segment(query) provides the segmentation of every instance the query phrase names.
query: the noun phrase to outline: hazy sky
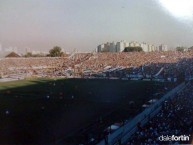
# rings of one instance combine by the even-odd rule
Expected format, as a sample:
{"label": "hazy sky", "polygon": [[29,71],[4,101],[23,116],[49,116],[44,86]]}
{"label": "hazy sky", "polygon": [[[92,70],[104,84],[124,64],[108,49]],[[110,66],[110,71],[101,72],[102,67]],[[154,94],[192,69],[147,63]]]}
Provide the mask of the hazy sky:
{"label": "hazy sky", "polygon": [[[166,44],[171,47],[179,45],[192,46],[193,44],[193,32],[192,7],[187,7],[193,4],[193,0],[0,0],[0,41],[3,47],[15,46],[19,48],[29,48],[37,50],[41,49],[47,51],[56,45],[60,46],[67,51],[71,51],[75,48],[80,51],[91,51],[95,49],[97,45],[109,41],[120,41],[120,40],[145,42],[155,44],[159,44],[161,43]],[[192,2],[183,6],[182,2],[186,3],[191,1]],[[179,5],[173,7],[174,3]],[[176,1],[182,1],[180,3]],[[189,8],[189,11],[185,10]]]}

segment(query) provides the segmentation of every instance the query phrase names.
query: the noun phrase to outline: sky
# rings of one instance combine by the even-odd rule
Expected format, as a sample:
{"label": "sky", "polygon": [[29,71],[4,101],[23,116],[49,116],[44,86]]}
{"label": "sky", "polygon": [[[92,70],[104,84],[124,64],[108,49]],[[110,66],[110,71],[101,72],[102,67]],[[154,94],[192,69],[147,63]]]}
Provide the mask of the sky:
{"label": "sky", "polygon": [[125,40],[129,42],[134,41],[144,42],[157,45],[161,44],[165,44],[172,48],[178,46],[193,46],[193,0],[0,0],[0,42],[3,48],[6,48],[11,46],[20,49],[32,48],[30,50],[39,50],[48,51],[55,46],[59,46],[67,52],[71,52],[75,49],[80,52],[89,52],[96,49],[97,45],[108,42]]}

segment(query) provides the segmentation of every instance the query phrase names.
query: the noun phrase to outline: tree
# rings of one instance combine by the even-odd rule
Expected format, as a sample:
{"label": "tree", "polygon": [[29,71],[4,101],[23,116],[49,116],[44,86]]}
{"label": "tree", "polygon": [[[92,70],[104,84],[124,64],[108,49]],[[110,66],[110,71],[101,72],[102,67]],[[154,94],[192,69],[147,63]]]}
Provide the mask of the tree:
{"label": "tree", "polygon": [[183,47],[176,47],[176,50],[182,52],[183,52],[185,48]]}
{"label": "tree", "polygon": [[45,57],[46,55],[42,53],[32,54],[31,52],[27,52],[24,56],[25,57]]}
{"label": "tree", "polygon": [[27,52],[24,56],[25,57],[33,57],[32,53],[31,52]]}
{"label": "tree", "polygon": [[49,56],[54,57],[60,57],[62,54],[62,49],[58,46],[54,46],[56,47],[52,47],[54,48],[49,51]]}
{"label": "tree", "polygon": [[143,51],[142,47],[126,47],[124,50],[124,52],[132,52],[137,51],[138,52]]}

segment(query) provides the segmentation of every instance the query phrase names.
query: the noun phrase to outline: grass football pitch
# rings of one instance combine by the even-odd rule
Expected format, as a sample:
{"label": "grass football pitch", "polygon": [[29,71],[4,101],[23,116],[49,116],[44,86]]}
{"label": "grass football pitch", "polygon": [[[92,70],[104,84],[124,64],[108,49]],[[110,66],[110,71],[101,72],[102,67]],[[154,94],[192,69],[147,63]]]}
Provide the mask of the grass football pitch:
{"label": "grass football pitch", "polygon": [[[126,119],[130,119],[141,111],[141,106],[149,100],[155,97],[153,94],[164,91],[162,90],[167,84],[150,81],[128,81],[120,80],[74,79],[33,79],[29,80],[22,80],[11,82],[0,82],[0,143],[3,144],[50,144],[58,142],[62,142],[66,144],[81,142],[83,137],[81,136],[82,132],[96,134],[104,130],[104,128],[113,123],[122,121]],[[104,124],[99,127],[95,126],[102,117]]]}

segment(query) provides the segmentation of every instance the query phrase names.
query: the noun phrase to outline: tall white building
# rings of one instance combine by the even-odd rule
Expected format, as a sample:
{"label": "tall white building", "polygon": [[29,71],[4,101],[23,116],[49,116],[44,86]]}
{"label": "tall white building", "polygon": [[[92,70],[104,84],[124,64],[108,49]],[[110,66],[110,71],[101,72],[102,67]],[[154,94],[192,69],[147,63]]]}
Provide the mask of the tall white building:
{"label": "tall white building", "polygon": [[116,44],[117,43],[113,42],[111,44],[110,42],[109,51],[110,52],[117,52]]}
{"label": "tall white building", "polygon": [[129,43],[129,46],[132,47],[140,47],[141,44],[135,41],[133,41]]}
{"label": "tall white building", "polygon": [[109,48],[110,44],[102,44],[97,47],[97,52],[108,52],[109,50]]}
{"label": "tall white building", "polygon": [[167,45],[164,45],[162,43],[159,47],[159,51],[168,51],[168,49]]}
{"label": "tall white building", "polygon": [[119,41],[121,42],[117,42],[116,46],[117,50],[116,52],[123,52],[125,48],[129,46],[129,43],[124,40]]}
{"label": "tall white building", "polygon": [[100,44],[102,45],[98,45],[97,50],[97,52],[102,52],[102,51],[104,48],[104,44]]}
{"label": "tall white building", "polygon": [[154,45],[150,44],[148,46],[148,52],[151,52],[156,50],[156,47]]}
{"label": "tall white building", "polygon": [[148,44],[143,42],[144,43],[140,43],[142,44],[140,45],[144,52],[149,52]]}
{"label": "tall white building", "polygon": [[112,42],[110,43],[108,42],[104,44],[99,45],[97,48],[97,52],[120,52],[125,51],[123,50],[127,47],[141,47],[144,52],[160,51],[168,51],[167,46],[168,45],[161,45],[158,47],[155,46],[155,45],[144,43],[146,42],[141,43],[134,41],[133,41],[129,43],[123,40],[119,41],[121,42]]}
{"label": "tall white building", "polygon": [[126,42],[124,43],[125,47],[129,47],[129,44],[130,43]]}
{"label": "tall white building", "polygon": [[122,40],[121,42],[117,42],[116,47],[117,45],[117,52],[122,52],[125,48],[124,42]]}
{"label": "tall white building", "polygon": [[98,46],[96,51],[99,52],[120,52],[124,51],[125,47],[128,47],[129,45],[129,43],[125,41],[121,40],[123,41],[118,42],[114,43],[116,42],[112,42],[110,43],[108,42],[104,44],[102,44]]}

